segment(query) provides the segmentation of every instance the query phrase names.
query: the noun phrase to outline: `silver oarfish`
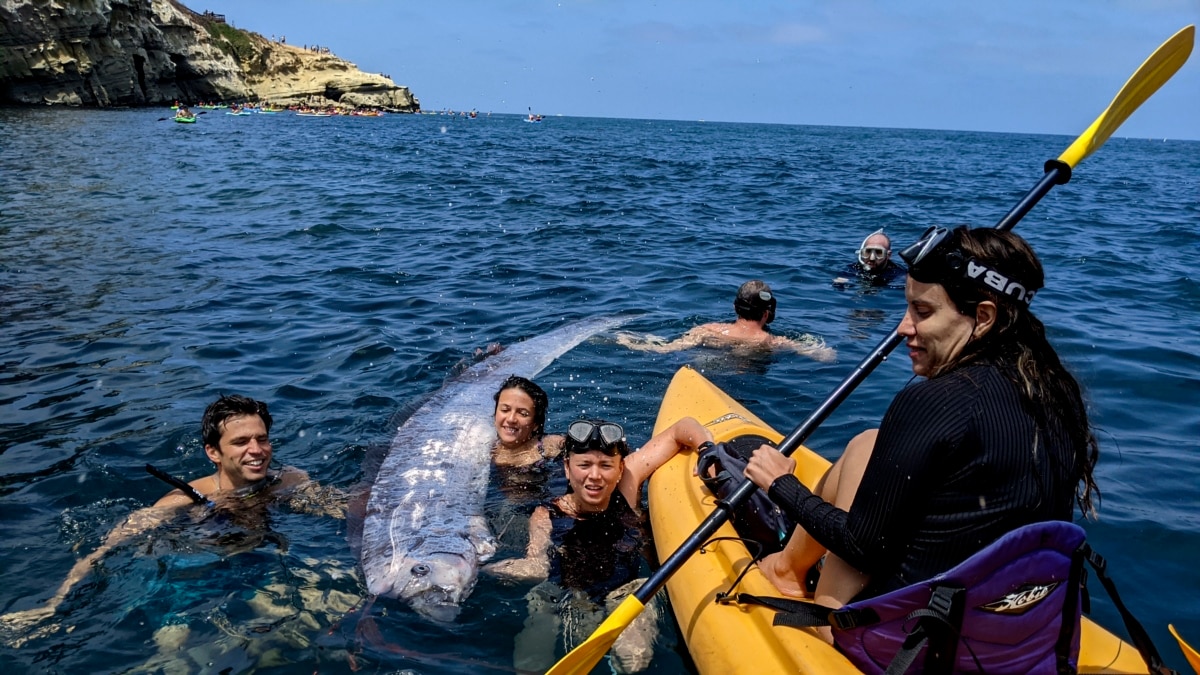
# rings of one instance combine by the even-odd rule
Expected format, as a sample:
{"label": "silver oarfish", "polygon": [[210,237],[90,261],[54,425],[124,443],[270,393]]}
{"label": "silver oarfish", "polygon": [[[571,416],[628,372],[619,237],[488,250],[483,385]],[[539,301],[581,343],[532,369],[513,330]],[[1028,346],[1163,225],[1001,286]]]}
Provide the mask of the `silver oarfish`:
{"label": "silver oarfish", "polygon": [[399,598],[423,616],[445,623],[456,619],[461,603],[475,585],[479,564],[494,555],[496,544],[483,515],[490,467],[490,449],[496,437],[492,422],[493,396],[504,379],[513,374],[531,378],[564,353],[595,334],[621,325],[626,319],[611,317],[583,320],[509,346],[458,375],[435,393],[399,428],[381,464],[367,499],[358,551],[369,594]]}

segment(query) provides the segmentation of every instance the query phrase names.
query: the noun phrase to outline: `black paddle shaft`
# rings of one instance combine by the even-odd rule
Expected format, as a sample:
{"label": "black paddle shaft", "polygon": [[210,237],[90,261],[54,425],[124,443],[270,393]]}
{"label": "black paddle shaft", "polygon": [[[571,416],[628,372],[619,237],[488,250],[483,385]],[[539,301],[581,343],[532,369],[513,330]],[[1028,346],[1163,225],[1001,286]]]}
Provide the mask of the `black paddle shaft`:
{"label": "black paddle shaft", "polygon": [[[717,500],[717,507],[700,525],[662,564],[646,582],[633,595],[644,605],[659,591],[666,582],[731,516],[734,510],[746,501],[758,487],[746,479],[727,500]],[[778,449],[784,456],[791,456],[850,394],[903,340],[896,328],[878,344],[813,412],[781,442]],[[1071,176],[1071,166],[1059,160],[1048,160],[1045,165],[1045,174],[1039,181],[997,224],[994,229],[1005,231],[1012,229],[1036,203],[1056,185],[1068,183]]]}
{"label": "black paddle shaft", "polygon": [[204,505],[210,503],[208,500],[189,484],[173,476],[162,471],[148,462],[145,466],[146,471],[152,475],[180,490],[186,495],[195,503],[199,505]]}

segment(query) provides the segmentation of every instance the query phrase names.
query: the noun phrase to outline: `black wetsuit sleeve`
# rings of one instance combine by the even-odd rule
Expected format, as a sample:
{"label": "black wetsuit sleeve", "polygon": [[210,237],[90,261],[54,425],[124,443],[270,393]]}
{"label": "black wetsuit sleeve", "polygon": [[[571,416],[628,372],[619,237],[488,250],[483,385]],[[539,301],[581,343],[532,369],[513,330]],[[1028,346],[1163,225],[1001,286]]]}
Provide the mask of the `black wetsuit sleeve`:
{"label": "black wetsuit sleeve", "polygon": [[970,416],[955,394],[940,382],[923,382],[899,392],[885,415],[875,446],[851,508],[846,512],[814,495],[793,476],[782,476],[771,485],[768,494],[785,512],[821,544],[856,568],[869,574],[894,572],[910,532],[923,515],[925,499],[938,479],[938,458],[950,447],[957,447]]}

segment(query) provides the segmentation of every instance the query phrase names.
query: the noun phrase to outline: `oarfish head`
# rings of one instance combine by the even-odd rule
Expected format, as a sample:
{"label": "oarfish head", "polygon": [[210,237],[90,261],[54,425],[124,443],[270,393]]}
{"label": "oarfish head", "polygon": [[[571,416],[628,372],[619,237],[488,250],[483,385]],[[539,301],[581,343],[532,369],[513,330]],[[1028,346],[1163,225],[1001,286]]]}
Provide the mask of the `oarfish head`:
{"label": "oarfish head", "polygon": [[470,593],[477,580],[477,562],[474,555],[466,556],[456,553],[430,553],[419,558],[406,556],[394,561],[389,573],[373,579],[369,574],[367,581],[368,591],[373,595],[393,597],[407,604],[420,615],[437,622],[447,623],[455,621],[460,611],[460,603]]}

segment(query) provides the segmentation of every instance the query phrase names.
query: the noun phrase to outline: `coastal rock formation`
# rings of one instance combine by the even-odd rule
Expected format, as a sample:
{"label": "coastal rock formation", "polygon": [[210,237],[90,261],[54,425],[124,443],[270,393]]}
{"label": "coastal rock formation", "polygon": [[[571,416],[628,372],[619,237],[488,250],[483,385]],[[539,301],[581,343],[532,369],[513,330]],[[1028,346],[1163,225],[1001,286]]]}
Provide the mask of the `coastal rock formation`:
{"label": "coastal rock formation", "polygon": [[319,105],[368,106],[415,112],[420,106],[407,87],[400,87],[382,75],[362,73],[355,65],[331,55],[274,42],[260,35],[228,26],[220,16],[195,13],[175,0],[0,0],[0,104],[62,104],[92,106],[158,105],[172,102],[268,100],[274,103],[305,102]]}

